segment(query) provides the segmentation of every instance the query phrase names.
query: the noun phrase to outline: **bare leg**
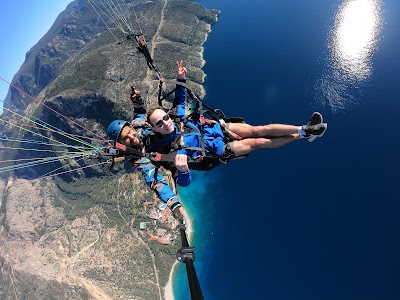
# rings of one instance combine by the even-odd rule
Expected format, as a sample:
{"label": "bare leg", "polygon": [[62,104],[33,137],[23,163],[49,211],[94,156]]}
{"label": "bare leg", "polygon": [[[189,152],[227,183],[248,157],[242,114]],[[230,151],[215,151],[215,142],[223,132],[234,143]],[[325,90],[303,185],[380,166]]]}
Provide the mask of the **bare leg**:
{"label": "bare leg", "polygon": [[227,126],[228,129],[244,138],[248,138],[253,137],[251,138],[272,137],[280,137],[292,134],[298,134],[298,126],[283,124],[271,124],[259,126],[253,126],[248,124],[242,123],[228,123]]}
{"label": "bare leg", "polygon": [[270,139],[266,138],[245,138],[247,139],[233,141],[231,144],[231,148],[235,155],[238,156],[245,155],[251,152],[256,149],[263,148],[278,148],[286,145],[300,138],[300,135],[296,133],[297,134],[292,134]]}

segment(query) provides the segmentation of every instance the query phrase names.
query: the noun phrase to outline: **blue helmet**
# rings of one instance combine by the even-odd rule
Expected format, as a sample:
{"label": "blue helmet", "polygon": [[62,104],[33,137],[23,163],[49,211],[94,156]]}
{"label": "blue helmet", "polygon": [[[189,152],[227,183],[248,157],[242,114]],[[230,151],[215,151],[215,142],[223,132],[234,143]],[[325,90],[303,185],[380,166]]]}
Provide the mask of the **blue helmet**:
{"label": "blue helmet", "polygon": [[107,133],[110,139],[111,139],[115,142],[116,142],[120,134],[122,129],[125,125],[129,125],[129,122],[128,122],[124,120],[115,120],[109,125],[107,129]]}

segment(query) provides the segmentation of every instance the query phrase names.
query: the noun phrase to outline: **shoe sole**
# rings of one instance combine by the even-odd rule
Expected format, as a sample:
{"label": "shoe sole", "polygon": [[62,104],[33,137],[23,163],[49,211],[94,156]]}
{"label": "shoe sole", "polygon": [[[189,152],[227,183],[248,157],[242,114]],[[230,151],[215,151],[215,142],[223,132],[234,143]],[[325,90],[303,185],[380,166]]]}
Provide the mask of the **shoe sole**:
{"label": "shoe sole", "polygon": [[322,123],[323,123],[323,118],[322,114],[318,112],[314,112],[312,116],[307,124],[308,125],[316,125]]}
{"label": "shoe sole", "polygon": [[328,125],[327,123],[322,123],[325,125],[325,129],[321,134],[317,135],[312,135],[308,140],[309,142],[313,142],[317,137],[320,138],[324,135],[327,129]]}
{"label": "shoe sole", "polygon": [[[308,125],[317,125],[321,123],[323,123],[323,118],[322,114],[318,112],[314,112],[312,116],[307,124]],[[317,137],[316,135],[311,137],[307,140],[310,142],[313,142]]]}
{"label": "shoe sole", "polygon": [[318,137],[316,135],[312,135],[308,140],[307,138],[307,141],[312,142]]}

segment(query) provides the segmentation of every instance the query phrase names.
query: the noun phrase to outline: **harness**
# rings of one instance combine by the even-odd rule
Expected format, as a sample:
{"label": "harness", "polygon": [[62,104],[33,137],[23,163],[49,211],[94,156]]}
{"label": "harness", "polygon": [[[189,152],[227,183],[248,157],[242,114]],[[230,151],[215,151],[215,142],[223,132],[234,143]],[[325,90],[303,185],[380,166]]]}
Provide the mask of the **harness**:
{"label": "harness", "polygon": [[[164,93],[163,88],[165,81],[160,72],[155,65],[146,44],[143,34],[139,31],[130,31],[126,39],[134,42],[139,52],[142,53],[150,70],[154,71],[159,79],[158,96],[158,104],[165,109],[163,102],[176,91],[178,85],[185,87],[188,95],[196,104],[195,110],[189,115],[182,120],[177,117],[173,121],[179,128],[184,127],[179,138],[179,136],[169,145],[162,145],[155,139],[157,154],[151,153],[147,154],[154,164],[159,165],[164,165],[168,170],[173,170],[176,153],[179,149],[197,150],[201,152],[201,155],[193,159],[190,159],[188,163],[190,169],[199,170],[210,170],[222,163],[227,163],[232,159],[236,158],[228,145],[230,141],[243,139],[240,136],[228,130],[225,126],[226,123],[241,123],[245,120],[240,117],[227,118],[221,109],[213,109],[207,105],[191,90],[187,87],[185,83],[176,81],[176,87],[167,93]],[[222,156],[214,156],[206,154],[206,150],[213,153],[212,149],[206,149],[204,139],[204,125],[214,123],[219,123],[223,131],[225,139],[225,150]],[[201,128],[200,133],[201,147],[187,147],[179,144],[183,142],[183,135],[187,129],[183,124],[187,124],[187,120],[197,118],[200,120]],[[176,107],[177,103],[175,98],[172,108]],[[133,93],[135,87],[131,87]],[[209,118],[205,118],[206,114]]]}
{"label": "harness", "polygon": [[[155,144],[157,152],[162,153],[164,157],[172,156],[174,160],[178,150],[182,149],[195,151],[199,151],[201,154],[195,157],[189,158],[188,163],[190,169],[204,171],[213,169],[221,163],[227,163],[229,159],[223,155],[224,156],[218,156],[212,149],[205,147],[204,136],[204,132],[193,125],[187,123],[183,123],[179,117],[173,116],[170,114],[174,122],[175,128],[180,128],[173,141],[166,143],[161,142],[159,134],[156,134],[147,142]],[[201,147],[190,146],[184,145],[184,138],[187,134],[198,136],[201,140]],[[168,161],[161,164],[163,166],[167,169],[173,171],[175,168],[174,161]],[[214,152],[216,156],[208,155],[206,152]],[[217,122],[211,122],[211,124],[215,124]],[[226,141],[224,141],[225,145]]]}
{"label": "harness", "polygon": [[[159,86],[159,93],[158,102],[161,107],[165,108],[163,101],[176,91],[178,85],[186,88],[186,91],[189,96],[196,104],[195,110],[185,118],[181,119],[177,116],[174,116],[173,119],[175,126],[180,129],[180,135],[172,142],[167,151],[171,152],[181,149],[196,150],[201,152],[201,156],[196,157],[196,164],[189,165],[190,169],[201,170],[209,170],[217,166],[221,163],[227,163],[232,159],[236,158],[228,145],[229,142],[242,139],[243,138],[226,128],[226,123],[243,123],[244,119],[240,117],[226,117],[222,110],[218,109],[213,109],[204,103],[192,90],[187,87],[185,83],[177,81],[175,82],[177,86],[172,90],[163,96],[161,97],[164,80],[161,78]],[[225,151],[221,157],[215,153],[215,156],[209,155],[206,154],[206,150],[213,153],[212,149],[206,149],[204,140],[204,126],[216,124],[216,123],[220,123],[224,136]],[[201,141],[201,147],[192,147],[182,145],[183,139],[183,135],[190,132],[194,134],[198,133]],[[187,122],[196,119],[200,120],[200,132],[197,127],[191,129]],[[158,151],[165,153],[165,149],[166,145],[161,146],[159,141],[155,138],[155,143]],[[175,108],[177,104],[175,99],[172,107]],[[209,118],[204,117],[206,114]]]}

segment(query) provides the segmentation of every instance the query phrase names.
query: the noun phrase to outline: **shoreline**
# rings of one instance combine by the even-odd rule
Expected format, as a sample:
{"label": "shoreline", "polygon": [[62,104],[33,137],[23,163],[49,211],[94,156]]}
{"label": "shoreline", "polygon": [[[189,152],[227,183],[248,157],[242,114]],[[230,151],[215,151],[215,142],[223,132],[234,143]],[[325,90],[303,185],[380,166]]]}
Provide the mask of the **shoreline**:
{"label": "shoreline", "polygon": [[[176,267],[179,262],[177,261],[176,260],[172,267],[169,277],[168,281],[164,289],[164,292],[165,300],[174,300],[173,288],[172,286],[173,278]],[[186,225],[186,232],[189,244],[192,242],[193,232],[193,226],[192,221],[189,216],[188,212],[185,210],[184,216]]]}
{"label": "shoreline", "polygon": [[[177,264],[180,263],[176,260],[172,267],[170,272],[168,281],[164,289],[164,294],[165,300],[175,300],[172,283]],[[185,209],[185,216],[184,214],[186,225],[186,232],[189,244],[193,243],[192,242],[193,236],[193,226],[192,221],[190,218],[190,212]],[[201,68],[202,70],[206,63],[204,56],[205,47],[204,45],[209,37],[209,35],[212,31],[212,24],[207,24],[207,32],[205,35],[204,40],[201,44],[201,48],[198,54],[201,58]],[[203,70],[204,74],[202,80],[201,89],[201,93],[200,97],[204,99],[206,92],[204,85],[205,79],[207,75]],[[216,20],[214,24],[218,22],[218,17],[221,12],[220,10],[216,15]]]}

